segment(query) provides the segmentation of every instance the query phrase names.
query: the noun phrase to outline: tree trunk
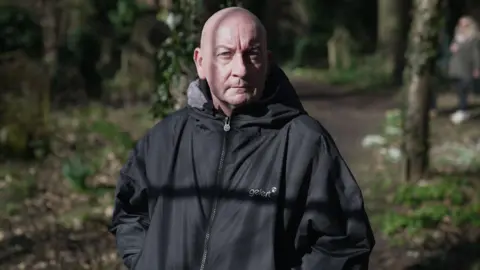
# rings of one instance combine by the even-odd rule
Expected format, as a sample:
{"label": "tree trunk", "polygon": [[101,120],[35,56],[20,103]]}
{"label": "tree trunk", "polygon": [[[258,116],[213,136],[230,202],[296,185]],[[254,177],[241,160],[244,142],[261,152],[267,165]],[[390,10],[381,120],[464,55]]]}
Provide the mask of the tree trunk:
{"label": "tree trunk", "polygon": [[410,34],[407,55],[408,66],[406,72],[406,78],[409,80],[406,86],[407,94],[407,108],[404,123],[404,180],[409,181],[417,181],[425,178],[428,168],[429,136],[429,119],[428,114],[429,106],[429,94],[431,81],[437,48],[440,21],[441,17],[441,0],[414,0],[414,17]]}
{"label": "tree trunk", "polygon": [[50,77],[53,78],[57,67],[57,30],[57,14],[56,10],[58,4],[56,0],[41,0],[40,3],[41,14],[40,17],[40,24],[42,28],[44,53],[44,62],[46,65],[47,71]]}
{"label": "tree trunk", "polygon": [[377,0],[378,6],[378,20],[377,27],[378,31],[377,36],[377,52],[383,56],[385,60],[385,67],[397,82],[401,77],[401,71],[403,68],[403,61],[406,44],[405,43],[408,26],[408,18],[407,14],[410,5],[408,0]]}

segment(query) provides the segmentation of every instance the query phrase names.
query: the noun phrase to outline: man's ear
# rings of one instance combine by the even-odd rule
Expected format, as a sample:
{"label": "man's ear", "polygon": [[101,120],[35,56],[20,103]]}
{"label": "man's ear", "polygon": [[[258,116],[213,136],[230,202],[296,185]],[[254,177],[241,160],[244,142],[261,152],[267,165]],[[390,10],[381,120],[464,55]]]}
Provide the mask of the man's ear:
{"label": "man's ear", "polygon": [[203,58],[201,54],[201,49],[197,47],[194,51],[193,60],[194,60],[198,76],[202,80],[206,78],[203,67]]}

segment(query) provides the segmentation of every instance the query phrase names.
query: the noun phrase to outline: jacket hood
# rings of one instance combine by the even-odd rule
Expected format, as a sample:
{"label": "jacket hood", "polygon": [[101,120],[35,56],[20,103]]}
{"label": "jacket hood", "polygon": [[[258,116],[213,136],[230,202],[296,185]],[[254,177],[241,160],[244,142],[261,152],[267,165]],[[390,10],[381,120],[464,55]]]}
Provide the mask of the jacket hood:
{"label": "jacket hood", "polygon": [[[294,118],[302,114],[306,113],[294,88],[286,75],[277,65],[273,65],[267,78],[264,92],[261,99],[250,104],[245,105],[234,110],[232,117],[232,125],[239,127],[254,126],[265,128],[278,128],[284,125]],[[209,87],[207,81],[198,79],[190,83],[187,93],[188,106],[194,109],[201,116],[212,119],[221,119],[226,118],[224,114],[214,108]]]}

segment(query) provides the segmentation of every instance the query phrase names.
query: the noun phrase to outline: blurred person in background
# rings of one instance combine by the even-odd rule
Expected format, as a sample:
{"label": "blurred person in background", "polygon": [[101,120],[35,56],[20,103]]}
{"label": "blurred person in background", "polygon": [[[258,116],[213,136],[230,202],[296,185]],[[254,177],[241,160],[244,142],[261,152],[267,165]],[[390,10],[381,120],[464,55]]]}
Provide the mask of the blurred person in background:
{"label": "blurred person in background", "polygon": [[474,80],[479,78],[480,74],[480,36],[478,26],[472,17],[466,16],[462,16],[459,20],[455,29],[455,33],[450,48],[451,55],[448,68],[448,77],[452,80],[454,88],[457,92],[458,102],[458,110],[451,115],[451,121],[456,124],[461,123],[469,118],[468,105],[468,95],[474,84]]}

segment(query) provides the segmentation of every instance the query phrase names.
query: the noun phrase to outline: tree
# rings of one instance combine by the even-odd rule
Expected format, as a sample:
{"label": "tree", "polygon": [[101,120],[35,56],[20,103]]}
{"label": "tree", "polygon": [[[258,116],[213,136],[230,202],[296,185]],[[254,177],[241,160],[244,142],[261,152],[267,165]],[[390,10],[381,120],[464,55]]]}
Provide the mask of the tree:
{"label": "tree", "polygon": [[406,44],[405,43],[408,26],[408,12],[411,0],[377,0],[377,15],[378,19],[377,26],[377,52],[384,56],[385,62],[385,67],[392,76],[395,81],[401,81],[401,72],[403,68],[403,61]]}
{"label": "tree", "polygon": [[43,0],[37,2],[40,11],[40,24],[43,30],[44,56],[44,62],[47,68],[47,71],[50,78],[53,78],[57,69],[58,59],[58,44],[57,40],[58,20],[58,15],[59,3],[55,0]]}
{"label": "tree", "polygon": [[189,83],[195,76],[195,71],[194,64],[192,60],[192,54],[195,48],[198,44],[200,31],[198,25],[201,9],[203,8],[202,3],[198,3],[192,0],[181,0],[173,2],[169,10],[164,10],[158,16],[168,27],[167,33],[165,39],[159,45],[156,52],[155,75],[156,87],[154,95],[155,101],[152,107],[151,111],[154,117],[161,118],[165,116],[174,109],[178,109],[184,106],[186,102],[186,91]]}
{"label": "tree", "polygon": [[429,94],[437,51],[441,17],[442,0],[414,0],[413,20],[410,32],[409,43],[407,53],[407,68],[405,72],[407,97],[406,101],[407,108],[404,117],[404,152],[405,156],[404,179],[407,181],[417,181],[425,177],[428,169],[429,135]]}
{"label": "tree", "polygon": [[[7,35],[0,52],[0,117],[0,156],[10,158],[29,158],[42,157],[49,151],[50,129],[49,123],[51,78],[57,66],[57,27],[56,0],[35,1],[32,9],[32,1],[21,0],[15,1],[3,1],[0,5],[3,33]],[[35,58],[44,55],[40,62]]]}

